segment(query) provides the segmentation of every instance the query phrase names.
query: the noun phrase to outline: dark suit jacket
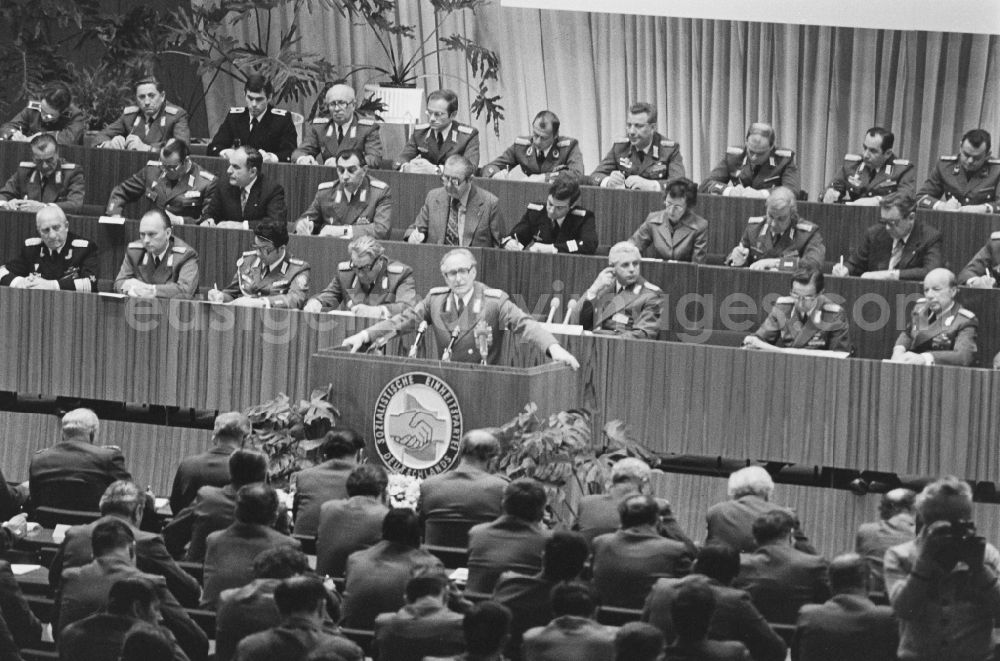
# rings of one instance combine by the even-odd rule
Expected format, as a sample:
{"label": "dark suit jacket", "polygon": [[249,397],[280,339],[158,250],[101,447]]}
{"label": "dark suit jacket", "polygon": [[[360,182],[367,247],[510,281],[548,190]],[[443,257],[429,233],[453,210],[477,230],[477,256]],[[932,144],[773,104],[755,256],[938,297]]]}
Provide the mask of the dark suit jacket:
{"label": "dark suit jacket", "polygon": [[99,500],[107,486],[119,479],[131,479],[130,473],[125,469],[123,456],[119,448],[112,446],[100,446],[80,441],[63,441],[51,447],[40,450],[33,456],[29,469],[29,491],[33,507],[45,506],[84,511],[97,511]]}
{"label": "dark suit jacket", "polygon": [[383,613],[376,618],[375,625],[374,657],[381,661],[421,661],[426,657],[461,653],[466,648],[462,624],[464,616],[445,607],[434,607],[430,605],[415,604],[406,606],[395,613]]}
{"label": "dark suit jacket", "polygon": [[230,481],[228,462],[233,449],[220,446],[215,446],[209,450],[203,453],[183,458],[178,466],[174,479],[170,497],[170,505],[172,513],[176,516],[194,500],[199,489],[203,486],[225,487]]}
{"label": "dark suit jacket", "polygon": [[316,466],[299,471],[295,477],[296,486],[293,504],[294,532],[296,535],[315,536],[318,528],[320,508],[322,504],[330,500],[347,498],[346,482],[349,475],[358,466],[354,461],[331,459]]}
{"label": "dark suit jacket", "polygon": [[341,635],[298,616],[284,618],[280,626],[252,634],[238,644],[234,658],[240,661],[303,661],[310,652],[321,647],[337,654],[334,658],[342,658],[349,661],[363,661],[364,655],[359,646]]}
{"label": "dark suit jacket", "polygon": [[533,574],[541,570],[543,551],[551,533],[539,523],[532,523],[505,513],[492,522],[476,525],[469,531],[468,580],[466,589],[473,592],[491,593],[499,576],[505,571]]}
{"label": "dark suit jacket", "polygon": [[[618,511],[618,505],[625,497],[639,493],[631,484],[612,485],[608,493],[583,496],[578,504],[577,516],[572,529],[577,530],[587,538],[589,542],[601,535],[614,532],[620,528],[620,517]],[[657,498],[660,514],[660,521],[657,527],[659,534],[663,537],[683,543],[693,555],[697,555],[697,547],[680,526],[672,512],[671,504],[666,500]]]}
{"label": "dark suit jacket", "polygon": [[389,509],[379,498],[362,495],[343,500],[333,500],[323,503],[320,509],[316,553],[316,570],[318,574],[339,577],[345,574],[347,559],[353,552],[373,546],[381,540],[382,523]]}
{"label": "dark suit jacket", "polygon": [[556,618],[544,627],[538,627],[528,630],[524,635],[523,653],[525,661],[611,661],[615,659],[614,639],[618,629],[614,627],[602,625],[590,619],[569,615]]}
{"label": "dark suit jacket", "polygon": [[492,600],[505,606],[510,609],[513,617],[510,629],[510,638],[505,650],[506,656],[513,661],[518,661],[522,656],[522,644],[523,634],[528,630],[535,627],[543,627],[553,619],[550,595],[551,591],[559,582],[547,579],[542,573],[531,575],[520,574],[516,572],[504,572],[499,578],[493,591]]}
{"label": "dark suit jacket", "polygon": [[[498,198],[490,192],[472,184],[467,200],[465,223],[460,241],[461,245],[467,247],[500,247],[501,238],[506,232]],[[419,230],[426,235],[425,244],[443,244],[452,199],[444,188],[436,188],[428,192],[425,202],[413,224],[406,230],[405,237],[415,230]]]}
{"label": "dark suit jacket", "polygon": [[785,661],[787,649],[785,642],[777,635],[757,609],[746,591],[726,586],[702,574],[694,574],[680,579],[662,578],[655,583],[645,602],[642,619],[662,630],[667,641],[672,641],[676,636],[671,614],[671,605],[681,587],[691,583],[706,583],[712,591],[717,600],[708,629],[708,638],[715,640],[735,640],[741,642],[750,650],[754,661]]}
{"label": "dark suit jacket", "polygon": [[[718,503],[710,507],[706,515],[708,531],[705,544],[716,542],[725,543],[742,553],[749,553],[757,547],[752,534],[752,523],[760,516],[776,509],[782,509],[794,514],[792,510],[763,499],[754,495],[745,495],[735,499]],[[807,538],[800,529],[795,532],[795,547],[804,553],[816,554],[816,551]]]}
{"label": "dark suit jacket", "polygon": [[482,522],[492,521],[502,514],[502,504],[503,492],[510,480],[500,475],[489,473],[461,462],[456,468],[427,478],[421,483],[418,510],[421,519],[467,519]]}
{"label": "dark suit jacket", "polygon": [[887,520],[883,520],[861,524],[856,535],[855,551],[864,558],[869,570],[869,583],[868,588],[870,593],[885,593],[883,563],[885,552],[891,547],[912,540],[915,535],[915,527],[914,514],[904,512],[896,515]]}
{"label": "dark suit jacket", "polygon": [[594,552],[592,561],[594,584],[601,598],[601,603],[608,606],[637,609],[641,608],[654,582],[661,576],[683,576],[689,572],[694,555],[683,543],[661,537],[653,526],[638,526],[599,536],[592,543]]}
{"label": "dark suit jacket", "polygon": [[210,218],[216,222],[225,221],[248,222],[251,229],[261,222],[287,222],[287,211],[284,188],[279,184],[274,182],[261,173],[253,183],[245,207],[241,207],[242,190],[226,181],[218,184],[216,195],[212,197],[204,208],[199,223]]}
{"label": "dark suit jacket", "polygon": [[823,604],[802,606],[792,643],[791,654],[793,661],[853,661],[859,659],[870,661],[895,661],[898,643],[898,626],[890,606],[877,606],[866,597],[839,593]]}
{"label": "dark suit jacket", "polygon": [[424,550],[382,541],[370,548],[352,553],[347,562],[344,602],[344,615],[341,624],[349,628],[372,629],[377,615],[381,613],[394,612],[403,606],[405,586],[416,567],[443,567],[441,561],[435,556]]}
{"label": "dark suit jacket", "polygon": [[677,643],[668,647],[665,651],[664,661],[751,661],[750,655],[744,644],[734,641],[701,640],[695,643]]}
{"label": "dark suit jacket", "polygon": [[255,131],[251,135],[249,112],[245,107],[233,107],[228,114],[207,148],[207,155],[216,157],[221,151],[239,146],[250,146],[273,153],[283,162],[289,161],[290,155],[295,148],[298,138],[291,115],[288,111],[271,107],[264,112]]}
{"label": "dark suit jacket", "polygon": [[0,661],[22,661],[17,644],[14,639],[9,627],[0,615]]}
{"label": "dark suit jacket", "polygon": [[[179,513],[162,532],[168,549],[173,556],[177,557],[183,554],[185,560],[196,562],[204,560],[207,538],[210,533],[228,527],[234,520],[236,489],[231,483],[223,487],[204,486],[199,489],[195,499],[186,509]],[[190,542],[187,551],[183,548]]]}
{"label": "dark suit jacket", "polygon": [[760,546],[754,553],[741,555],[741,571],[733,585],[749,592],[756,606],[768,622],[790,624],[795,623],[800,606],[810,603],[822,603],[831,596],[827,579],[827,561],[822,557],[803,553],[784,543]]}
{"label": "dark suit jacket", "polygon": [[[129,524],[136,539],[136,566],[142,572],[159,575],[166,580],[167,587],[182,605],[193,608],[197,606],[201,593],[201,588],[197,581],[177,564],[167,551],[163,538],[158,534],[139,530]],[[107,515],[90,524],[74,526],[67,530],[65,537],[49,569],[49,581],[52,588],[58,589],[63,569],[84,566],[93,561],[91,542],[94,529],[98,524],[112,520],[123,521],[119,516]]]}
{"label": "dark suit jacket", "polygon": [[4,560],[0,560],[0,613],[15,641],[19,647],[26,647],[40,640],[42,628],[41,622],[35,617],[18,584],[12,571],[10,563]]}
{"label": "dark suit jacket", "polygon": [[[899,271],[899,279],[921,281],[930,270],[945,266],[941,251],[942,235],[938,230],[917,219],[904,246],[901,258],[896,267]],[[893,245],[893,239],[883,225],[877,223],[866,230],[861,243],[844,262],[850,274],[856,276],[871,271],[888,269]]]}
{"label": "dark suit jacket", "polygon": [[[132,617],[105,613],[96,613],[70,625],[60,634],[58,649],[60,661],[118,661],[125,638],[131,629],[138,624],[147,624],[142,620]],[[173,642],[174,652],[174,661],[188,661],[188,657],[176,643],[170,630],[163,627],[160,631]]]}
{"label": "dark suit jacket", "polygon": [[266,526],[254,524],[248,524],[237,521],[224,530],[214,532],[208,535],[204,565],[202,606],[214,609],[219,596],[223,590],[246,585],[254,579],[253,570],[253,563],[256,556],[263,551],[282,546],[287,546],[300,549],[302,544],[294,538],[280,533]]}

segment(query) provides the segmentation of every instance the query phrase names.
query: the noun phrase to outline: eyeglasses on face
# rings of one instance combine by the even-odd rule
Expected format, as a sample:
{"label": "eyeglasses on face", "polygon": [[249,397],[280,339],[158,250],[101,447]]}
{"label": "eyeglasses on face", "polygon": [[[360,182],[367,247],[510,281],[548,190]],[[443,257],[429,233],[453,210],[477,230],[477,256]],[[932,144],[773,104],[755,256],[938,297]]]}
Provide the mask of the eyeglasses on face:
{"label": "eyeglasses on face", "polygon": [[355,103],[353,100],[346,100],[348,101],[340,100],[336,100],[328,102],[328,106],[331,107],[338,108],[347,107]]}
{"label": "eyeglasses on face", "polygon": [[442,271],[442,274],[445,278],[464,277],[470,274],[472,267],[462,267],[446,271]]}

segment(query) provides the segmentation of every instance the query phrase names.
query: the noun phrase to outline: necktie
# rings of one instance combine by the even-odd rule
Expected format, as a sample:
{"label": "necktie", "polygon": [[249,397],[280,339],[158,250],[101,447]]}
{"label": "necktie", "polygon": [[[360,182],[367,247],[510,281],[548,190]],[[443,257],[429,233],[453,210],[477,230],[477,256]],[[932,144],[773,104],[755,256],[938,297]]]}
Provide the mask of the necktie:
{"label": "necktie", "polygon": [[259,120],[255,117],[254,116],[251,120],[250,125],[250,133],[252,134],[257,128],[259,124]]}
{"label": "necktie", "polygon": [[443,140],[444,142],[443,134],[439,131],[436,132],[437,136],[437,140],[436,138],[437,145],[439,152],[443,147]]}
{"label": "necktie", "polygon": [[637,152],[637,161],[641,166],[644,162],[645,152],[641,150]]}
{"label": "necktie", "polygon": [[458,232],[459,224],[459,200],[452,199],[449,209],[448,218],[444,240],[444,245],[451,245],[455,246],[460,245],[460,241]]}
{"label": "necktie", "polygon": [[153,259],[154,269],[158,269],[161,263],[161,261],[160,257],[154,255]]}
{"label": "necktie", "polygon": [[338,124],[338,145],[342,143],[344,139],[344,131],[343,126]]}
{"label": "necktie", "polygon": [[902,240],[896,239],[894,243],[888,267],[890,270],[894,270],[898,265],[901,259],[903,251],[903,244]]}
{"label": "necktie", "polygon": [[539,171],[541,171],[543,167],[545,160],[545,156],[540,149],[536,154],[536,158]]}
{"label": "necktie", "polygon": [[245,208],[248,200],[249,192],[244,188],[241,193],[241,211],[245,214]]}
{"label": "necktie", "polygon": [[465,306],[464,301],[462,297],[456,296],[455,299],[455,305],[456,313],[459,317],[463,314]]}

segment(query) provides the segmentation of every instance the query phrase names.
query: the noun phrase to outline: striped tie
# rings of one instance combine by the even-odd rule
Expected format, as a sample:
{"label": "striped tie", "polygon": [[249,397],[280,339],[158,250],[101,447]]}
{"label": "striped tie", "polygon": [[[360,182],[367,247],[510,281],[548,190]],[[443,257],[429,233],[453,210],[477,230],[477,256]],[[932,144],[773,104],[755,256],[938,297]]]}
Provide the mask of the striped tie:
{"label": "striped tie", "polygon": [[444,244],[449,245],[456,246],[460,245],[460,241],[458,232],[459,224],[459,201],[453,198],[449,207],[449,212],[444,239]]}
{"label": "striped tie", "polygon": [[889,270],[894,270],[898,265],[901,260],[903,251],[903,241],[897,238],[894,242],[888,267]]}

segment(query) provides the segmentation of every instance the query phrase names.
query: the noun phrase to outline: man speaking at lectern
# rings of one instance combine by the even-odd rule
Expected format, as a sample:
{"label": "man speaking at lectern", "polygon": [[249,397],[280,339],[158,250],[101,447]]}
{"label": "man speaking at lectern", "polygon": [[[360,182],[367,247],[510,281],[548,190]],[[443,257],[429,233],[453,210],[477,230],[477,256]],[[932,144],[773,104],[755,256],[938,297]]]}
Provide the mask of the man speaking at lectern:
{"label": "man speaking at lectern", "polygon": [[575,357],[562,347],[549,332],[513,303],[505,292],[487,287],[477,281],[476,260],[469,250],[460,248],[447,252],[439,265],[447,286],[433,288],[424,299],[413,307],[344,340],[343,345],[355,352],[364,344],[401,333],[418,329],[422,322],[426,322],[426,329],[434,333],[438,347],[445,347],[450,359],[456,362],[481,362],[485,352],[486,362],[494,364],[498,363],[502,342],[502,333],[510,328],[523,340],[533,343],[555,360],[578,370],[579,364]]}

